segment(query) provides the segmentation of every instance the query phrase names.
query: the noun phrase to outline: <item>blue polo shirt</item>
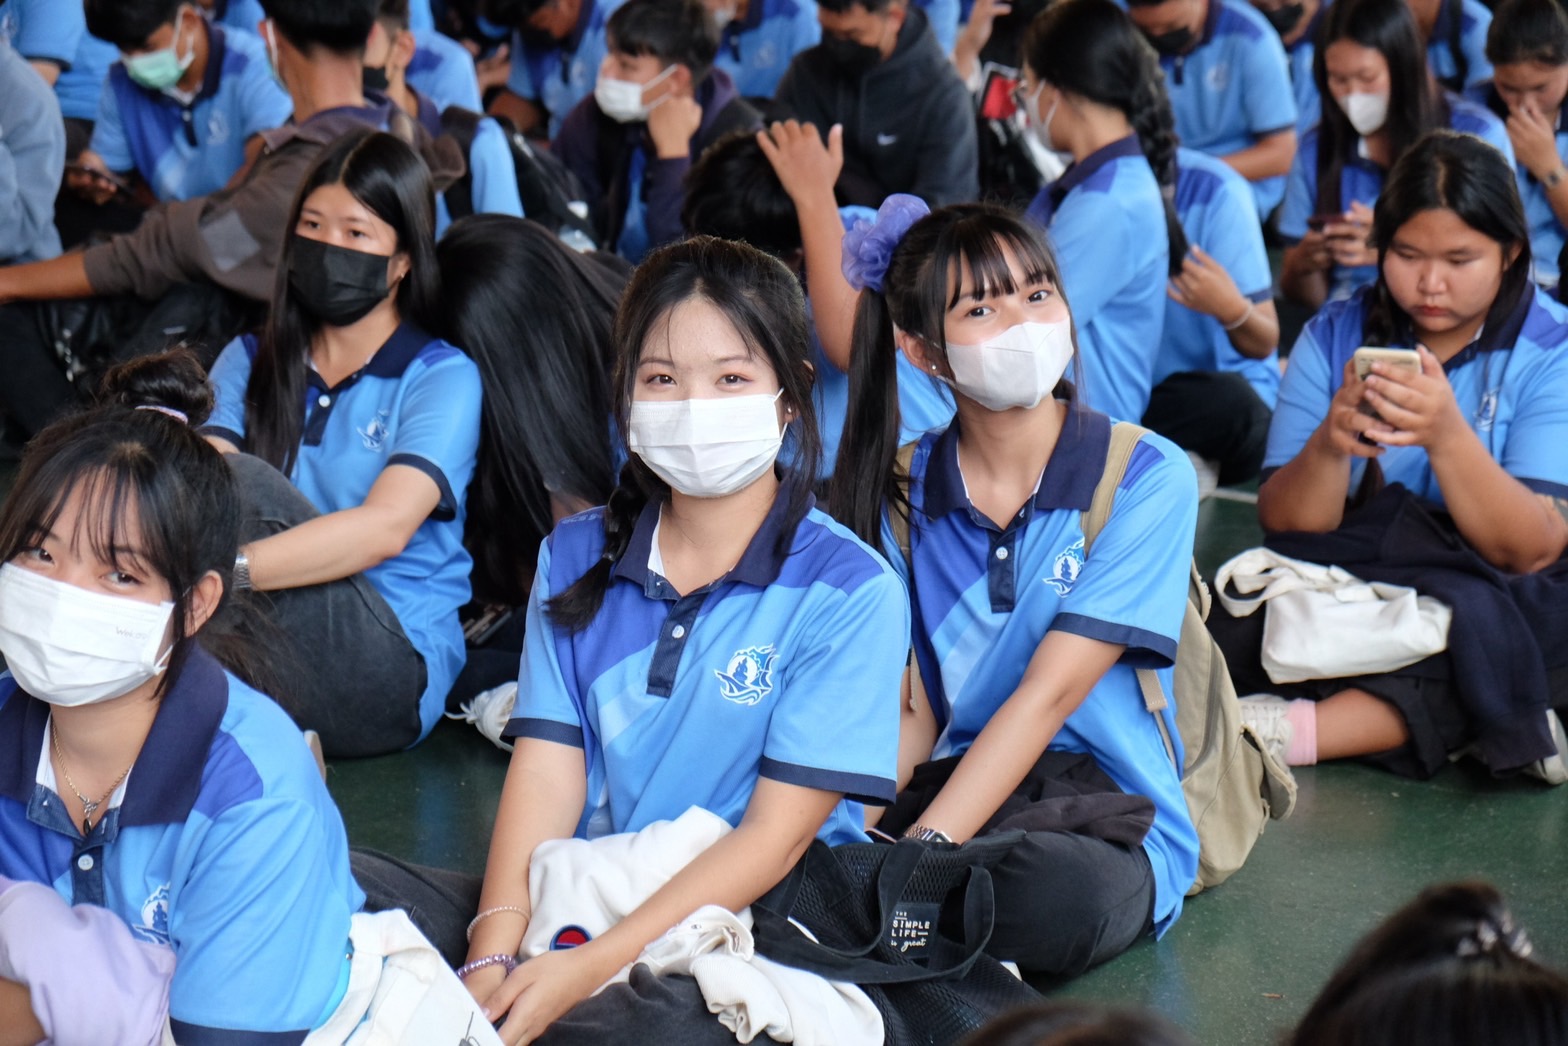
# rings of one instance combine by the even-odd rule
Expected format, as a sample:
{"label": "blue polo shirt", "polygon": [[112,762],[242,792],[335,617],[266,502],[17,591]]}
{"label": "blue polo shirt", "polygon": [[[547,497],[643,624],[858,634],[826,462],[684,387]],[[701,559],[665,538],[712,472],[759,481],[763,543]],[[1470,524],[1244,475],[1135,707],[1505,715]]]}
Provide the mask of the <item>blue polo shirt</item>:
{"label": "blue polo shirt", "polygon": [[55,0],[7,0],[0,8],[0,33],[22,57],[31,60],[48,60],[67,69],[74,59],[82,37],[86,35],[84,11],[81,4],[68,3],[62,4]]}
{"label": "blue polo shirt", "polygon": [[[493,118],[479,120],[478,128],[466,156],[473,213],[498,213],[520,218],[524,217],[513,156],[503,130]],[[439,137],[444,133],[440,117],[441,111],[431,99],[414,89],[418,110],[418,120],[432,137]],[[452,220],[444,193],[436,196],[437,235],[442,235]]]}
{"label": "blue polo shirt", "polygon": [[[474,471],[480,428],[481,382],[476,364],[458,349],[405,323],[361,369],[330,389],[313,369],[308,374],[302,442],[289,479],[323,514],[361,506],[380,473],[392,465],[407,465],[427,474],[440,489],[440,501],[400,554],[365,571],[365,575],[392,608],[412,645],[424,657],[428,684],[419,704],[423,736],[440,720],[446,696],[467,658],[457,610],[469,600],[471,559],[462,542],[467,489]],[[258,343],[249,334],[228,344],[211,371],[217,403],[205,431],[245,447],[245,398]]]}
{"label": "blue polo shirt", "polygon": [[[1530,231],[1533,279],[1544,287],[1555,287],[1559,279],[1558,259],[1564,243],[1564,229],[1552,209],[1544,186],[1521,164],[1516,164],[1516,177]],[[1468,92],[1467,97],[1484,107],[1501,121],[1506,121],[1508,113],[1506,105],[1497,94],[1492,83],[1488,81]],[[1568,104],[1559,109],[1555,130],[1555,141],[1559,158],[1568,163]]]}
{"label": "blue polo shirt", "polygon": [[909,606],[903,587],[885,562],[835,521],[814,507],[790,535],[786,530],[787,490],[783,490],[735,568],[718,581],[683,596],[676,593],[651,559],[661,505],[652,503],[642,512],[626,551],[613,568],[601,613],[576,634],[552,624],[543,605],[595,566],[603,547],[602,508],[563,520],[542,546],[528,614],[517,708],[504,736],[535,738],[584,749],[589,788],[579,836],[635,831],[698,805],[738,825],[759,778],[846,794],[817,835],[830,844],[865,840],[862,803],[887,803],[895,794],[901,681],[909,643]]}
{"label": "blue polo shirt", "polygon": [[96,117],[100,98],[110,67],[120,59],[118,49],[84,31],[69,68],[63,72],[54,86],[64,117],[92,121]]}
{"label": "blue polo shirt", "polygon": [[1085,380],[1085,402],[1117,419],[1138,421],[1148,405],[1164,321],[1169,252],[1164,206],[1157,181],[1134,136],[1128,135],[1070,166],[1059,179],[1042,189],[1028,208],[1028,216],[1045,228],[1057,258],[1075,326]]}
{"label": "blue polo shirt", "polygon": [[[1278,216],[1278,227],[1281,237],[1291,246],[1300,241],[1308,231],[1307,219],[1320,212],[1317,203],[1317,165],[1319,129],[1315,128],[1301,138],[1287,183],[1285,198]],[[1503,123],[1479,105],[1453,94],[1444,94],[1450,113],[1448,126],[1453,130],[1476,135],[1500,150],[1513,167],[1515,158]],[[1347,158],[1342,169],[1340,210],[1345,211],[1354,200],[1374,209],[1386,175],[1384,170],[1358,152]],[[1343,298],[1356,288],[1370,284],[1376,280],[1376,266],[1346,268],[1335,266],[1330,275],[1330,300]]]}
{"label": "blue polo shirt", "polygon": [[[940,732],[933,756],[962,755],[1016,689],[1028,663],[1048,631],[1056,630],[1127,647],[1119,661],[1100,679],[1047,746],[1051,750],[1088,753],[1124,792],[1148,796],[1156,806],[1155,824],[1144,842],[1156,882],[1155,924],[1162,935],[1179,915],[1186,890],[1195,879],[1198,842],[1178,776],[1153,716],[1146,710],[1135,670],[1158,668],[1166,694],[1172,692],[1171,670],[1185,608],[1197,508],[1196,480],[1184,452],[1163,438],[1148,434],[1135,449],[1109,519],[1086,560],[1081,522],[1106,465],[1111,421],[1097,412],[1074,410],[1069,415],[1034,496],[1004,529],[974,509],[958,466],[958,424],[919,440],[910,469],[912,591],[916,605],[915,651]],[[906,579],[910,568],[885,525],[886,554]],[[1180,746],[1173,705],[1162,712],[1172,739]]]}
{"label": "blue polo shirt", "polygon": [[555,139],[567,113],[583,99],[593,93],[599,69],[607,53],[606,26],[609,18],[624,0],[582,0],[578,24],[566,40],[551,48],[536,49],[524,42],[521,34],[514,34],[508,89],[519,96],[541,105],[549,114],[549,137]]}
{"label": "blue polo shirt", "polygon": [[[1226,164],[1201,152],[1179,148],[1175,207],[1187,236],[1225,269],[1242,293],[1255,304],[1272,300],[1272,275],[1249,183]],[[1167,298],[1163,336],[1154,374],[1156,385],[1175,373],[1195,371],[1228,371],[1242,374],[1265,403],[1274,406],[1280,379],[1277,350],[1262,359],[1250,359],[1239,352],[1231,343],[1220,321]]]}
{"label": "blue polo shirt", "polygon": [[260,24],[267,17],[259,0],[218,0],[217,5],[209,16],[217,23],[229,27],[241,29],[258,34]]}
{"label": "blue polo shirt", "polygon": [[912,0],[912,6],[922,9],[926,15],[932,31],[943,54],[950,54],[955,46],[959,23],[960,9],[960,0]]}
{"label": "blue polo shirt", "polygon": [[1315,50],[1314,43],[1321,31],[1321,24],[1326,15],[1328,6],[1325,2],[1315,13],[1309,27],[1302,37],[1286,49],[1286,53],[1297,111],[1298,147],[1300,137],[1317,125],[1321,118],[1321,102],[1314,78],[1313,71]]}
{"label": "blue polo shirt", "polygon": [[[1532,285],[1511,315],[1443,365],[1460,410],[1495,461],[1533,492],[1568,499],[1568,311]],[[1271,426],[1264,466],[1266,474],[1295,458],[1327,414],[1332,397],[1342,383],[1344,366],[1363,341],[1369,287],[1348,300],[1329,304],[1307,324],[1293,349]],[[1378,458],[1387,483],[1401,483],[1418,497],[1439,506],[1446,504],[1424,447],[1387,447]],[[1352,460],[1350,489],[1356,490],[1366,466],[1366,458]],[[1411,335],[1396,343],[1405,348],[1415,344]]]}
{"label": "blue polo shirt", "polygon": [[432,29],[420,30],[415,29],[416,49],[405,72],[407,83],[420,94],[432,100],[440,110],[455,106],[482,113],[483,107],[474,59],[462,44]]}
{"label": "blue polo shirt", "polygon": [[772,99],[782,75],[794,56],[820,42],[821,31],[814,0],[751,0],[745,17],[731,22],[722,33],[714,65],[728,73],[743,97]]}
{"label": "blue polo shirt", "polygon": [[[1187,55],[1160,57],[1179,135],[1184,146],[1221,157],[1255,145],[1263,136],[1296,128],[1297,112],[1286,56],[1275,29],[1245,0],[1209,0],[1207,14],[1198,43]],[[1284,178],[1279,176],[1252,183],[1258,213],[1265,217],[1277,206],[1284,193]]]}
{"label": "blue polo shirt", "polygon": [[253,135],[282,126],[292,114],[293,102],[270,71],[263,42],[254,34],[209,25],[209,59],[203,82],[188,106],[165,92],[149,90],[133,83],[120,61],[112,67],[102,93],[91,146],[111,171],[138,170],[160,201],[189,199],[222,189],[243,164],[246,144]]}
{"label": "blue polo shirt", "polygon": [[[1485,53],[1486,40],[1493,16],[1490,10],[1478,0],[1442,0],[1438,15],[1431,34],[1427,50],[1429,67],[1434,75],[1449,88],[1456,91],[1472,88],[1492,78],[1493,68]],[[1463,82],[1459,82],[1460,65],[1455,44],[1465,63]]]}
{"label": "blue polo shirt", "polygon": [[47,738],[49,706],[20,690],[8,672],[0,680],[0,875],[51,886],[70,904],[92,903],[118,914],[137,939],[169,946],[177,961],[169,998],[174,1038],[186,1044],[297,1044],[339,1004],[348,984],[349,921],[365,899],[351,876],[344,824],[293,721],[274,702],[227,673],[198,646],[163,698],[140,758],[104,816],[86,839],[68,816],[50,763]]}

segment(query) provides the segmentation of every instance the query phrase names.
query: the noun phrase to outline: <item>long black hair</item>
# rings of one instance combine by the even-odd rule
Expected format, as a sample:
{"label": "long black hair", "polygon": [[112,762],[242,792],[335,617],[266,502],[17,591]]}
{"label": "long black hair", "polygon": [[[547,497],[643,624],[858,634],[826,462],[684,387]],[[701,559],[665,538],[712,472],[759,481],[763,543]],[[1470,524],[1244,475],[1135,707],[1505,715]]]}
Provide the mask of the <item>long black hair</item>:
{"label": "long black hair", "polygon": [[1371,241],[1377,252],[1379,269],[1365,325],[1364,338],[1371,345],[1405,344],[1410,320],[1389,292],[1381,268],[1398,229],[1424,210],[1448,209],[1466,224],[1495,241],[1506,255],[1515,250],[1518,254],[1504,272],[1499,290],[1484,324],[1492,329],[1513,311],[1521,296],[1530,290],[1531,253],[1528,226],[1512,168],[1498,149],[1471,135],[1440,129],[1424,136],[1400,157],[1375,206]]}
{"label": "long black hair", "polygon": [[[289,665],[277,657],[275,638],[253,609],[232,596],[232,571],[239,545],[243,509],[232,473],[219,452],[195,431],[209,416],[215,401],[201,364],[191,352],[181,349],[124,363],[105,374],[97,406],[57,421],[39,432],[26,447],[17,481],[0,508],[0,562],[8,562],[52,531],[68,499],[79,494],[82,512],[71,541],[84,541],[95,556],[130,571],[125,550],[136,549],[140,563],[166,581],[171,593],[174,646],[155,695],[161,698],[180,674],[198,637],[190,596],[196,583],[211,570],[224,581],[221,602],[199,634],[202,644],[231,670],[258,689],[286,701]],[[273,642],[259,643],[257,636],[273,637]]]}
{"label": "long black hair", "polygon": [[1389,67],[1390,91],[1387,119],[1382,131],[1388,135],[1392,166],[1424,133],[1447,125],[1450,113],[1446,98],[1429,74],[1427,54],[1413,16],[1405,0],[1337,0],[1328,9],[1313,59],[1313,76],[1322,103],[1318,133],[1316,210],[1320,213],[1337,213],[1346,209],[1341,194],[1341,178],[1346,161],[1354,155],[1360,137],[1328,87],[1325,53],[1333,43],[1344,40],[1380,52]]}
{"label": "long black hair", "polygon": [[[797,421],[791,425],[793,451],[780,495],[789,498],[778,551],[786,553],[811,503],[812,486],[823,453],[811,395],[814,374],[808,361],[809,338],[803,293],[796,278],[780,261],[748,245],[701,235],[652,252],[636,269],[617,312],[613,331],[615,414],[623,444],[627,434],[638,363],[647,344],[660,333],[676,306],[700,299],[723,313],[751,351],[769,364],[779,381],[784,405],[794,410]],[[587,626],[600,610],[613,566],[625,552],[640,513],[650,501],[666,501],[671,491],[635,454],[629,454],[603,516],[605,547],[596,566],[549,603],[551,618],[574,632]]]}
{"label": "long black hair", "polygon": [[311,343],[322,325],[300,305],[288,279],[294,252],[294,235],[304,203],[318,187],[341,184],[356,200],[393,228],[397,237],[397,251],[407,253],[411,267],[396,289],[396,303],[402,320],[432,331],[438,316],[440,285],[434,254],[434,193],[428,166],[410,146],[393,135],[364,128],[348,132],[329,145],[307,173],[290,209],[288,228],[276,273],[271,311],[261,337],[246,395],[246,429],[250,451],[287,474],[291,470],[302,434]]}
{"label": "long black hair", "polygon": [[1477,1043],[1507,1043],[1511,1046],[1555,1046],[1568,1041],[1568,978],[1531,959],[1529,942],[1496,889],[1486,883],[1457,883],[1430,887],[1361,941],[1325,986],[1287,1042],[1292,1046],[1465,1046]]}
{"label": "long black hair", "polygon": [[553,528],[552,494],[588,505],[604,504],[616,484],[609,427],[613,408],[611,326],[630,269],[614,258],[574,253],[537,222],[485,213],[464,218],[453,224],[436,248],[443,283],[445,324],[436,332],[468,353],[478,365],[483,385],[482,436],[469,496],[465,541],[475,561],[473,581],[479,598],[518,606],[526,600],[538,543]]}
{"label": "long black hair", "polygon": [[[900,431],[895,327],[920,341],[928,358],[947,371],[945,322],[948,311],[959,301],[962,270],[970,272],[975,301],[994,294],[1012,294],[1018,289],[1005,252],[1016,257],[1030,283],[1047,279],[1066,300],[1055,258],[1037,226],[1011,211],[989,204],[960,204],[941,208],[916,222],[893,249],[881,291],[865,288],[857,302],[851,353],[849,405],[829,499],[834,515],[867,544],[880,549],[883,506],[908,517],[905,477],[895,474]],[[1079,359],[1074,331],[1074,368]]]}
{"label": "long black hair", "polygon": [[1486,58],[1495,66],[1534,62],[1553,67],[1568,65],[1568,15],[1558,0],[1502,0],[1496,7],[1485,45]]}
{"label": "long black hair", "polygon": [[1157,55],[1126,14],[1110,0],[1073,0],[1051,4],[1034,19],[1025,35],[1023,49],[1024,63],[1035,76],[1062,91],[1123,112],[1133,127],[1140,147],[1159,184],[1164,208],[1169,251],[1168,270],[1172,275],[1180,271],[1189,244],[1174,207],[1177,172],[1176,150],[1178,143],[1173,114]]}

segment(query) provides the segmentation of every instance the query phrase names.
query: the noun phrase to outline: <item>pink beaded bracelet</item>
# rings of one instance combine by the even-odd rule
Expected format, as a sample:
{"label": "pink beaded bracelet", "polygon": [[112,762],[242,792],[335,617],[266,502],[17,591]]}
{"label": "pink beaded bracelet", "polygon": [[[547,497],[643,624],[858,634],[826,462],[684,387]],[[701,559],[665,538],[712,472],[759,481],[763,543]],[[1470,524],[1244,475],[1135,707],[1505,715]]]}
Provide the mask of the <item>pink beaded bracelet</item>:
{"label": "pink beaded bracelet", "polygon": [[501,965],[505,967],[507,973],[509,974],[517,967],[517,961],[515,957],[505,954],[493,954],[469,962],[457,969],[456,976],[461,980],[471,973],[490,966]]}

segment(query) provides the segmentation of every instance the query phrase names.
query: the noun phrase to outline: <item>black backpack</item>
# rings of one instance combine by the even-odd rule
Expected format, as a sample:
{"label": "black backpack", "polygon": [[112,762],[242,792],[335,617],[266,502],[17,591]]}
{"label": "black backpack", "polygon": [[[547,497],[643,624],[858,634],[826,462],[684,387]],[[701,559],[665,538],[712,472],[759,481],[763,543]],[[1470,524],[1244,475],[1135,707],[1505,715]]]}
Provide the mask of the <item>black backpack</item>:
{"label": "black backpack", "polygon": [[[557,157],[530,142],[504,119],[496,119],[506,137],[515,168],[517,184],[525,216],[558,234],[577,232],[595,247],[600,246],[591,221],[586,215],[586,194],[579,180]],[[440,114],[443,132],[457,143],[467,158],[484,115],[459,107],[449,107]],[[453,221],[474,213],[471,170],[444,192],[443,196]],[[571,207],[578,203],[584,212],[580,214]]]}

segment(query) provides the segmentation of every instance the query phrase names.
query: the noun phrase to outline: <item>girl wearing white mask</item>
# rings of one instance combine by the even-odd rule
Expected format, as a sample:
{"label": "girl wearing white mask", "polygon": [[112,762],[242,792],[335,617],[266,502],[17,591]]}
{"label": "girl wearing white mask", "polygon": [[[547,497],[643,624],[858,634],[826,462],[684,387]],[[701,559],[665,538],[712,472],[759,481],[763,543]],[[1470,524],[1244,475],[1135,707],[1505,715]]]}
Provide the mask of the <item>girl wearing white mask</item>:
{"label": "girl wearing white mask", "polygon": [[[350,874],[344,827],[299,731],[257,685],[272,689],[255,646],[240,641],[230,583],[242,512],[234,480],[219,454],[194,432],[213,405],[202,368],[190,354],[177,353],[131,363],[106,378],[105,405],[52,425],[33,440],[0,518],[0,643],[9,670],[0,681],[0,877],[49,885],[68,902],[106,907],[144,941],[172,949],[175,969],[166,1007],[180,1042],[299,1037],[323,1021],[345,992],[351,916],[364,899]],[[158,1013],[153,997],[100,1016],[93,1025],[104,1042],[162,1041],[126,1025],[133,1013]],[[107,990],[85,1005],[116,1007],[117,992]]]}
{"label": "girl wearing white mask", "polygon": [[1513,151],[1503,123],[1482,107],[1443,90],[1432,77],[1413,15],[1404,0],[1348,0],[1329,7],[1314,60],[1313,73],[1321,100],[1321,122],[1301,138],[1277,221],[1280,233],[1292,245],[1285,251],[1280,289],[1285,296],[1312,309],[1343,298],[1376,279],[1376,253],[1368,243],[1373,208],[1388,171],[1414,142],[1429,130],[1444,127],[1476,135],[1498,148],[1513,165]]}
{"label": "girl wearing white mask", "polygon": [[[635,272],[615,322],[617,421],[631,454],[607,506],[562,521],[542,547],[529,612],[516,708],[504,734],[517,742],[501,801],[463,979],[511,1043],[533,1039],[560,1018],[580,1028],[598,1017],[633,1027],[659,1026],[666,1041],[733,1041],[733,1035],[708,1014],[690,978],[662,976],[658,992],[640,975],[583,1001],[664,932],[703,904],[742,909],[782,879],[816,836],[830,843],[865,840],[863,802],[884,803],[894,796],[900,679],[910,633],[907,600],[887,563],[814,506],[811,492],[820,446],[812,410],[807,324],[799,282],[779,261],[745,245],[701,236],[654,252]],[[625,919],[593,940],[513,966],[532,916],[528,873],[535,846],[549,839],[635,831],[694,806],[711,811],[735,826]],[[775,462],[786,438],[799,447],[782,475]],[[671,1006],[695,1018],[678,1033],[670,1031]]]}
{"label": "girl wearing white mask", "polygon": [[[1074,322],[1053,256],[1034,227],[997,207],[966,205],[943,208],[916,222],[887,207],[872,234],[846,243],[846,269],[860,286],[850,416],[834,478],[834,509],[863,540],[878,541],[907,581],[914,605],[915,698],[903,714],[899,800],[877,826],[891,834],[958,843],[1018,826],[1028,832],[994,871],[998,921],[988,951],[1032,971],[1070,977],[1173,925],[1196,870],[1197,838],[1155,715],[1147,713],[1134,668],[1169,668],[1186,602],[1197,500],[1194,472],[1183,451],[1159,436],[1145,433],[1135,446],[1107,523],[1086,554],[1082,521],[1108,460],[1112,422],[1080,404],[1067,377],[1075,362]],[[892,375],[897,351],[956,390],[957,419],[899,451]],[[1067,777],[1089,805],[1141,810],[1137,824],[1111,831],[1096,817],[1072,823],[1028,819]]]}

